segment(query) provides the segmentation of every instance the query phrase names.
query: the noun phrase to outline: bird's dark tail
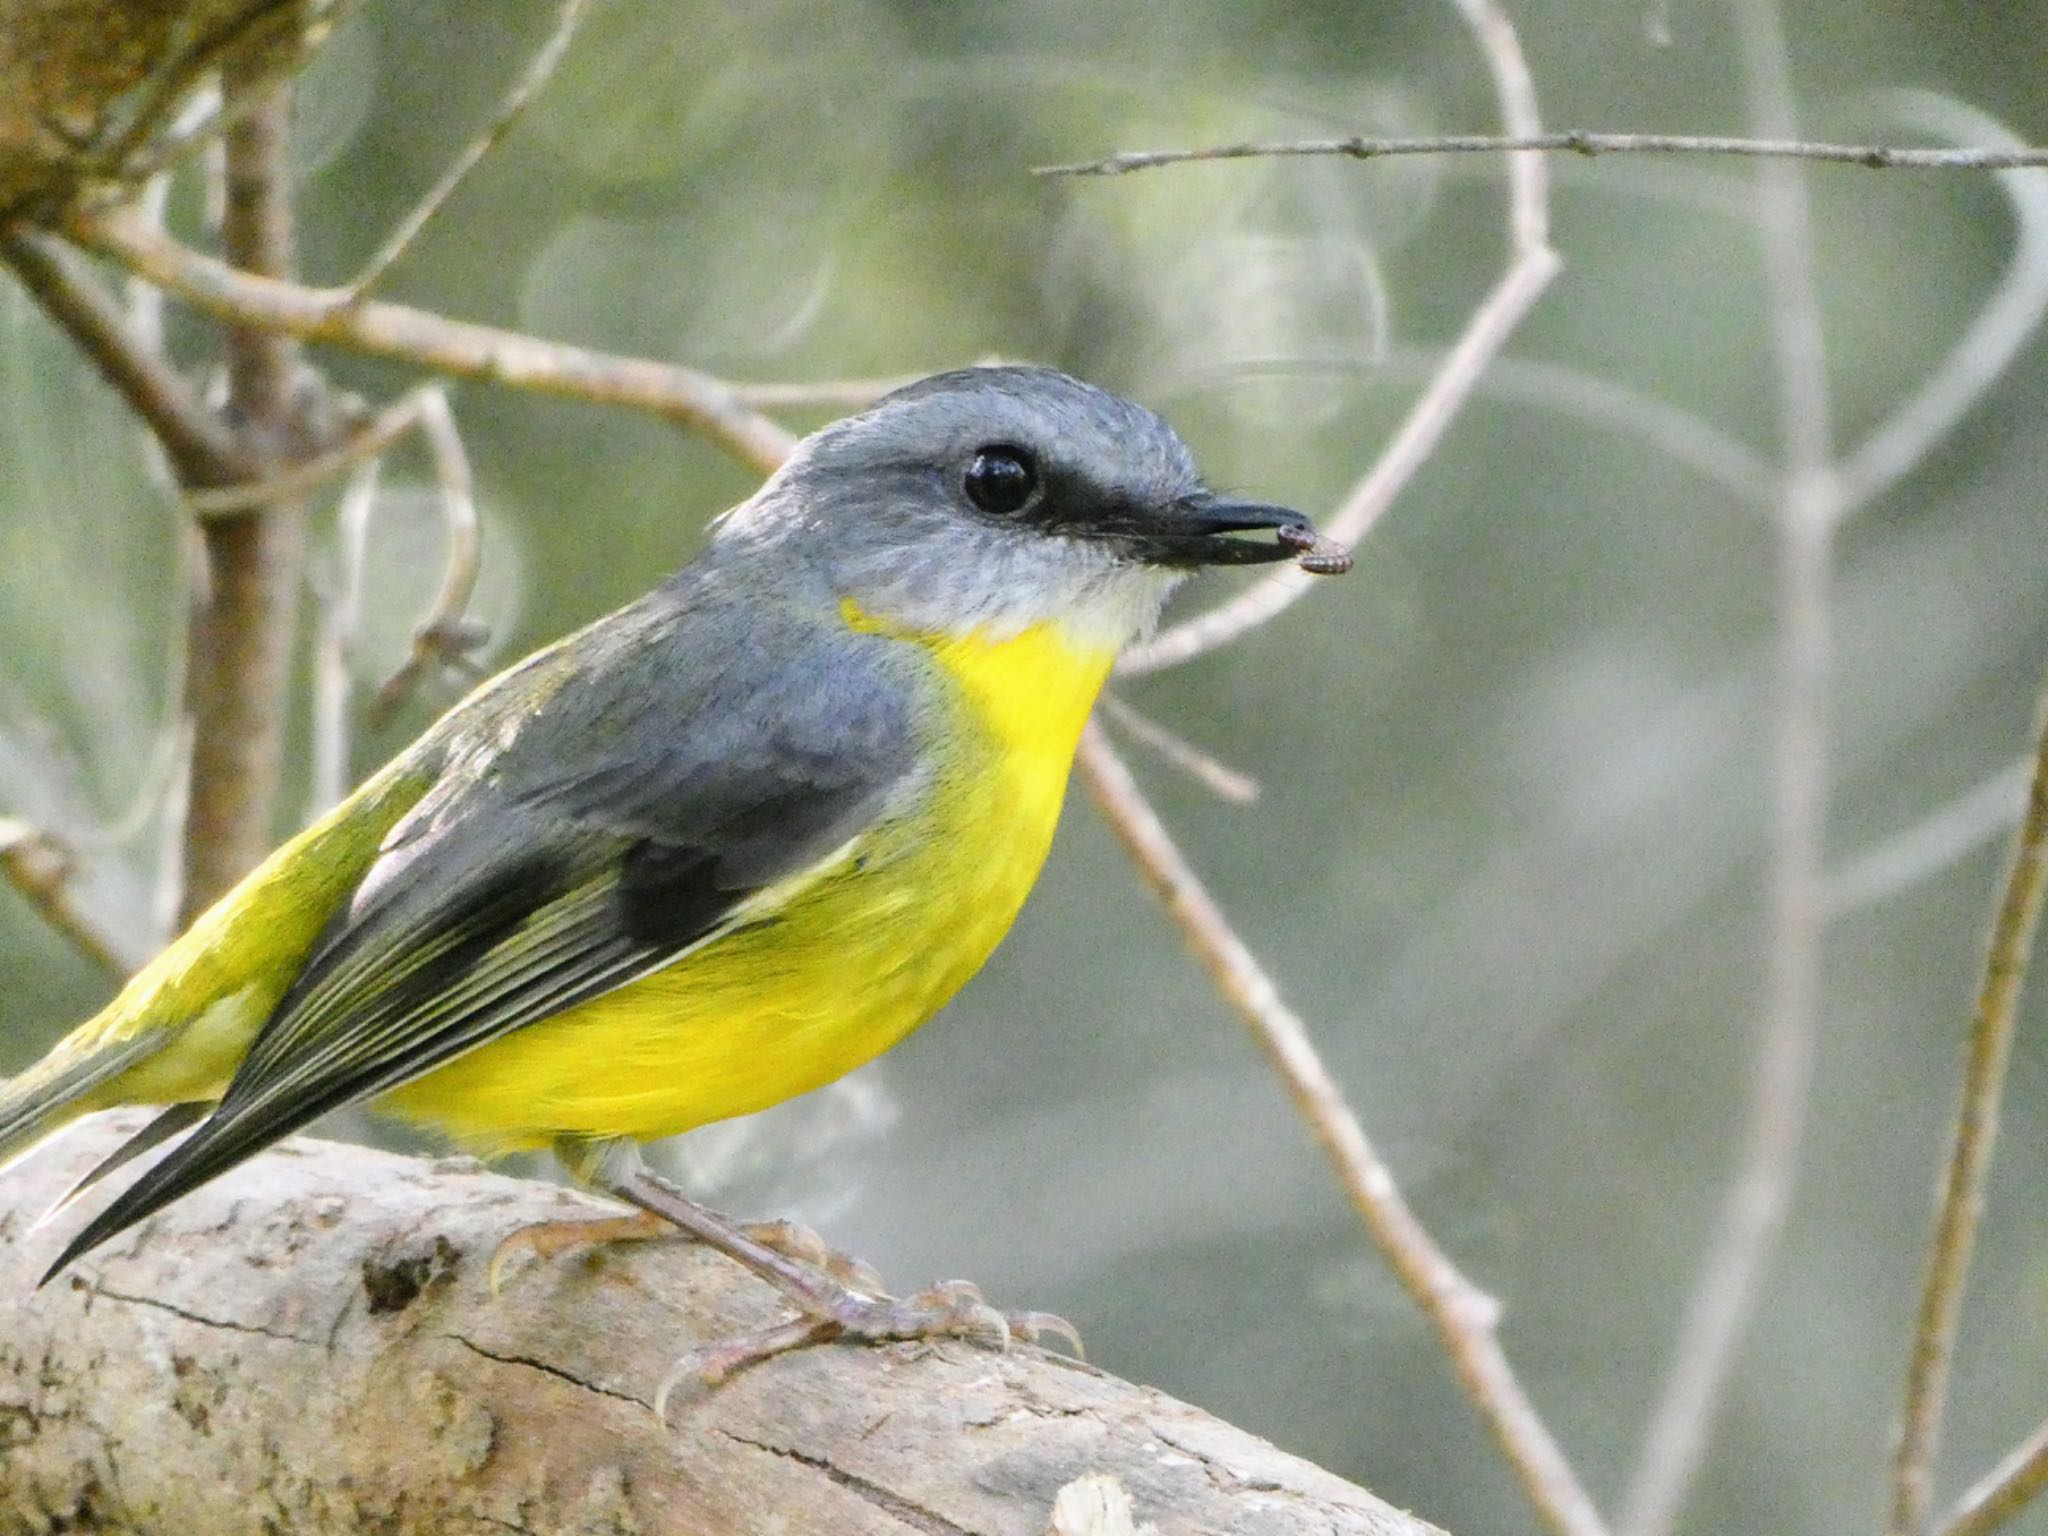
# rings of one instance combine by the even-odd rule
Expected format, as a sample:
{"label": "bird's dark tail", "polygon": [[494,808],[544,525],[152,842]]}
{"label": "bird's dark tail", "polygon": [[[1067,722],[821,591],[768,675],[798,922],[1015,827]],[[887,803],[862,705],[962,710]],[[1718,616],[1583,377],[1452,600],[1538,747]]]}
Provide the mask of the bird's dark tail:
{"label": "bird's dark tail", "polygon": [[251,1123],[252,1117],[221,1110],[210,1104],[172,1105],[85,1177],[81,1189],[140,1153],[198,1122],[197,1129],[147,1170],[86,1224],[48,1267],[37,1284],[44,1285],[79,1258],[279,1139],[287,1132],[264,1129]]}
{"label": "bird's dark tail", "polygon": [[183,1132],[204,1117],[211,1105],[205,1102],[188,1102],[171,1105],[124,1141],[78,1180],[37,1218],[34,1227],[39,1229],[103,1179],[140,1155]]}

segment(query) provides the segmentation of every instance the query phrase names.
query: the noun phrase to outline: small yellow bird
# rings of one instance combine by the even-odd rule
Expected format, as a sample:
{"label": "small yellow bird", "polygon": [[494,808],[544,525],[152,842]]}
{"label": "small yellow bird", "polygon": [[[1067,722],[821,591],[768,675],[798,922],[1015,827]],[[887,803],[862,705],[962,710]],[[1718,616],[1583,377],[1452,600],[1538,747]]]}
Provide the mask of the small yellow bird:
{"label": "small yellow bird", "polygon": [[781,1286],[803,1311],[774,1347],[837,1334],[873,1339],[1000,1330],[1004,1320],[959,1284],[896,1300],[699,1207],[641,1165],[636,1145],[771,1105],[834,1079],[888,1049],[930,1017],[977,971],[1010,926],[1047,856],[1079,735],[1120,648],[1152,626],[1170,589],[1196,566],[1289,559],[1338,568],[1298,512],[1211,494],[1174,431],[1145,409],[1048,369],[968,369],[920,381],[806,439],[757,494],[719,519],[705,553],[654,592],[485,682],[331,813],[274,853],[37,1065],[0,1089],[0,1157],[27,1147],[82,1112],[132,1102],[169,1106],[79,1186],[182,1134],[182,1138],[64,1246],[49,1273],[330,1110],[367,1100],[484,1154],[549,1146],[588,1185],[717,1247]]}

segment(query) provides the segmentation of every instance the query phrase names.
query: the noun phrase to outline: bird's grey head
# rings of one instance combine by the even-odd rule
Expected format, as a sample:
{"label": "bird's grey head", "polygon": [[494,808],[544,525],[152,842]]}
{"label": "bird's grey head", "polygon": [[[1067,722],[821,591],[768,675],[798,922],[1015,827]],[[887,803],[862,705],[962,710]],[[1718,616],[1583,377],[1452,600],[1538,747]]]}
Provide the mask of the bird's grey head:
{"label": "bird's grey head", "polygon": [[1284,560],[1295,551],[1276,542],[1235,537],[1248,530],[1306,529],[1306,519],[1289,509],[1219,498],[1204,487],[1185,444],[1158,415],[1049,368],[985,367],[940,374],[907,386],[804,440],[764,489],[721,521],[715,550],[748,558],[770,554],[816,576],[875,616],[915,629],[1007,633],[1052,620],[1094,643],[1119,647],[1150,626],[1171,587],[1197,566]]}

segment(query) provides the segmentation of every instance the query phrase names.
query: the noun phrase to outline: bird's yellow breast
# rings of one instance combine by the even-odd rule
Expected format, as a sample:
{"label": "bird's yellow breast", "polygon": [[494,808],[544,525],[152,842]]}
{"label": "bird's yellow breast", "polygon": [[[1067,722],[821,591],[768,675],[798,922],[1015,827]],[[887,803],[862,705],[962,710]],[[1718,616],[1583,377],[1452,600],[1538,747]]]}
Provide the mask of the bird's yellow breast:
{"label": "bird's yellow breast", "polygon": [[921,722],[924,788],[816,870],[763,894],[763,919],[728,932],[656,974],[496,1041],[393,1093],[386,1106],[488,1152],[540,1145],[560,1134],[656,1138],[765,1107],[830,1081],[888,1049],[930,1017],[977,971],[1009,928],[1042,867],[1056,825],[1078,737],[1113,660],[1113,652],[1076,643],[1059,627],[1045,624],[1002,638],[905,633],[848,605],[842,613],[851,628],[922,647],[941,681],[938,718]]}

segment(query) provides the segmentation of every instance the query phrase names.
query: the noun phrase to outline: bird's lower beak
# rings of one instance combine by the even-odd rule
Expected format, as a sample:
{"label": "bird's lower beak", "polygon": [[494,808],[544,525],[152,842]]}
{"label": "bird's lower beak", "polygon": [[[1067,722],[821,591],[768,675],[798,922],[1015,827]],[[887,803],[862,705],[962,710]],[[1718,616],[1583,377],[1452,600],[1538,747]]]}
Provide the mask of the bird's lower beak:
{"label": "bird's lower beak", "polygon": [[[1278,505],[1227,499],[1205,494],[1179,501],[1170,511],[1101,530],[1127,543],[1140,558],[1156,565],[1181,566],[1260,564],[1292,559],[1316,540],[1313,527],[1304,514]],[[1271,541],[1236,536],[1271,530],[1279,536]]]}

